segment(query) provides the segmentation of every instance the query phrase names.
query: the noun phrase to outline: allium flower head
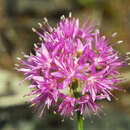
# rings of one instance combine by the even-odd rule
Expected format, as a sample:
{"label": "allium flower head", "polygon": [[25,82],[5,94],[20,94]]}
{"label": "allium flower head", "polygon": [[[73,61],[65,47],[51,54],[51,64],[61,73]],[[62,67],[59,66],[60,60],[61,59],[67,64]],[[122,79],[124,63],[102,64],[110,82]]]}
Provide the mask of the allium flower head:
{"label": "allium flower head", "polygon": [[[21,66],[17,68],[18,71],[23,72],[26,77],[25,80],[30,80],[32,84],[28,87],[32,90],[28,95],[36,95],[29,101],[35,106],[37,111],[42,106],[41,116],[42,116],[45,108],[55,107],[55,111],[59,112],[63,117],[68,116],[72,118],[75,112],[79,111],[82,116],[89,115],[94,112],[97,116],[99,110],[102,111],[102,109],[97,103],[98,100],[106,99],[111,102],[112,90],[119,89],[116,84],[122,81],[116,77],[120,74],[116,69],[124,65],[124,61],[120,57],[119,53],[115,51],[110,43],[111,39],[117,33],[114,33],[108,40],[105,36],[101,36],[99,30],[97,29],[97,25],[88,23],[84,24],[81,28],[79,25],[79,18],[73,18],[70,16],[66,19],[63,15],[58,25],[53,29],[48,23],[46,18],[44,21],[44,25],[40,24],[41,31],[37,31],[37,30],[33,28],[33,31],[37,33],[40,38],[40,42],[37,44],[35,44],[35,54],[27,55],[24,54],[25,60],[19,59]],[[116,43],[120,43],[123,41],[119,41]]]}

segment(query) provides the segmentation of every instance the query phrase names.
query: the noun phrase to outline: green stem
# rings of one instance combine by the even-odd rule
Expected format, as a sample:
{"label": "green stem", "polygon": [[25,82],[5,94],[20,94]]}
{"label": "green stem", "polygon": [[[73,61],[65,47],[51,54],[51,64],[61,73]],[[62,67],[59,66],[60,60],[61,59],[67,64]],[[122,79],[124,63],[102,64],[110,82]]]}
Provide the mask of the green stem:
{"label": "green stem", "polygon": [[78,124],[78,130],[83,130],[83,123],[82,114],[81,116],[79,111],[77,114]]}

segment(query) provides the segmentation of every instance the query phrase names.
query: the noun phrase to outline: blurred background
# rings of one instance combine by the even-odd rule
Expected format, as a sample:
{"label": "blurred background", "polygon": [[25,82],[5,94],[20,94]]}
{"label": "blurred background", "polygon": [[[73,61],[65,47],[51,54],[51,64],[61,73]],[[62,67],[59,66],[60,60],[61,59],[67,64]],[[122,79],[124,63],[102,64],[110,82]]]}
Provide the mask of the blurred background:
{"label": "blurred background", "polygon": [[[43,118],[39,119],[39,112],[35,113],[34,114],[33,110],[26,101],[28,100],[28,97],[22,97],[30,91],[27,88],[28,84],[27,82],[19,86],[19,82],[24,78],[22,74],[20,74],[14,70],[14,64],[17,63],[16,57],[22,57],[21,52],[29,53],[33,48],[33,44],[38,41],[38,36],[32,32],[31,28],[33,27],[38,28],[37,22],[42,22],[44,17],[47,17],[50,25],[55,26],[58,21],[60,20],[60,16],[63,15],[68,16],[69,12],[71,11],[74,17],[79,17],[81,23],[87,20],[88,17],[100,24],[101,32],[109,37],[113,32],[118,32],[118,34],[114,41],[123,39],[124,43],[117,45],[115,49],[119,50],[123,55],[128,51],[130,51],[130,0],[66,0],[0,0],[0,130],[77,130],[77,124],[76,119],[73,121],[66,119],[63,124],[61,121],[63,119],[58,115],[53,115],[50,111],[46,111]],[[118,86],[122,86],[127,91],[117,92],[113,92],[120,98],[116,102],[114,98],[111,102],[107,102],[103,101],[102,103],[104,106],[104,111],[108,114],[105,116],[102,115],[102,119],[97,118],[99,117],[92,116],[93,120],[92,124],[89,119],[85,119],[84,124],[85,130],[130,130],[130,66],[124,68],[120,70],[125,78],[125,80]]]}

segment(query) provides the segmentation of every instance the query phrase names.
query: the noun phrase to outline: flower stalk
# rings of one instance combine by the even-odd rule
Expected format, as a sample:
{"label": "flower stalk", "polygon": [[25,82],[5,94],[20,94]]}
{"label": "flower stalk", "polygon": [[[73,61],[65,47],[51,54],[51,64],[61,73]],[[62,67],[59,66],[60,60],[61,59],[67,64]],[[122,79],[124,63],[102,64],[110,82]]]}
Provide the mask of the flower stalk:
{"label": "flower stalk", "polygon": [[79,113],[81,112],[77,112],[77,116],[78,124],[78,130],[83,130],[83,119],[81,114]]}

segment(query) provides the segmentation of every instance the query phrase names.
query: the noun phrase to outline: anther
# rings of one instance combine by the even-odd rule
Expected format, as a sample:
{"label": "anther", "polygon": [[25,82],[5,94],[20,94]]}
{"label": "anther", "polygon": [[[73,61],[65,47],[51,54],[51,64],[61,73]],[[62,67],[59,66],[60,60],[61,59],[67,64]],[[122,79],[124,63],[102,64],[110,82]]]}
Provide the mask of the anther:
{"label": "anther", "polygon": [[53,111],[53,114],[56,115],[57,114],[56,111]]}
{"label": "anther", "polygon": [[116,42],[119,44],[124,42],[121,40]]}
{"label": "anther", "polygon": [[130,55],[130,52],[126,52],[126,55]]}
{"label": "anther", "polygon": [[36,32],[36,29],[34,28],[31,29],[33,30],[31,31]]}
{"label": "anther", "polygon": [[65,20],[65,16],[63,14],[61,17],[61,20]]}
{"label": "anther", "polygon": [[126,60],[130,60],[130,57],[127,57]]}
{"label": "anther", "polygon": [[69,13],[69,18],[73,17],[72,16],[72,12]]}
{"label": "anther", "polygon": [[44,41],[47,42],[48,41],[47,38],[44,38]]}
{"label": "anther", "polygon": [[47,35],[49,35],[49,32],[46,32]]}
{"label": "anther", "polygon": [[17,57],[17,60],[21,60],[21,58],[19,57]]}
{"label": "anther", "polygon": [[38,48],[38,47],[36,43],[34,43],[34,47],[37,48]]}
{"label": "anther", "polygon": [[37,24],[41,27],[39,28],[41,28],[44,26],[40,23]]}
{"label": "anther", "polygon": [[95,33],[99,34],[100,33],[98,28],[97,30],[96,28]]}
{"label": "anther", "polygon": [[116,32],[112,34],[112,37],[115,37],[117,34],[117,32]]}
{"label": "anther", "polygon": [[54,26],[53,30],[56,31],[56,28]]}
{"label": "anther", "polygon": [[43,38],[39,37],[39,40],[42,41],[42,39]]}
{"label": "anther", "polygon": [[19,67],[19,65],[17,64],[13,64],[17,67]]}
{"label": "anther", "polygon": [[34,103],[29,106],[32,107],[36,105]]}
{"label": "anther", "polygon": [[44,23],[47,23],[48,21],[46,17],[44,17]]}

